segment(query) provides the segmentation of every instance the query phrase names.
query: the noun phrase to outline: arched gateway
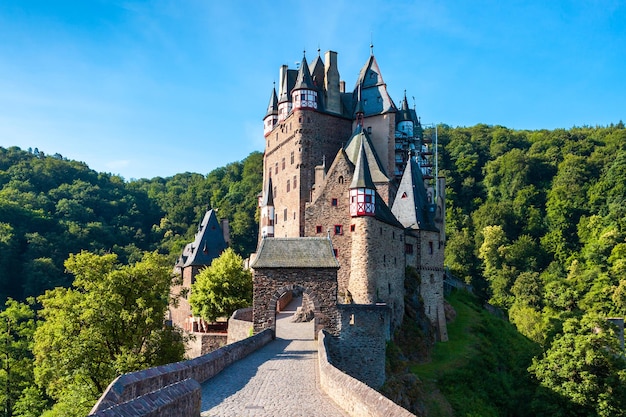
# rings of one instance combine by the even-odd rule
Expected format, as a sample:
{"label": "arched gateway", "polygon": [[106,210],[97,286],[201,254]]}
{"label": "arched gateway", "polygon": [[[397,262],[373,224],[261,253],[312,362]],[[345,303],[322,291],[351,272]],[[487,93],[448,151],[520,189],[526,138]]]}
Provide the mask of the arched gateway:
{"label": "arched gateway", "polygon": [[334,334],[338,333],[339,314],[337,308],[337,272],[339,265],[334,255],[332,244],[329,238],[303,237],[301,238],[263,238],[256,257],[250,265],[254,272],[253,313],[253,327],[255,334],[269,327],[275,331],[276,322],[275,318],[277,300],[286,292],[301,289],[314,312],[316,333],[323,328]]}

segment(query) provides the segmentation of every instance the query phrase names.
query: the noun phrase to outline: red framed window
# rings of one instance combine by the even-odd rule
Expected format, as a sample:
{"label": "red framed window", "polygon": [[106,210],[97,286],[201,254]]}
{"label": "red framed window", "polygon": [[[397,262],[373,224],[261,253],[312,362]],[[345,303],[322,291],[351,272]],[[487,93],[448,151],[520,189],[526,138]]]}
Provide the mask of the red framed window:
{"label": "red framed window", "polygon": [[342,235],[343,233],[343,226],[341,225],[335,225],[334,228],[334,234],[337,235]]}
{"label": "red framed window", "polygon": [[322,227],[321,225],[317,225],[316,228],[316,233],[322,233]]}

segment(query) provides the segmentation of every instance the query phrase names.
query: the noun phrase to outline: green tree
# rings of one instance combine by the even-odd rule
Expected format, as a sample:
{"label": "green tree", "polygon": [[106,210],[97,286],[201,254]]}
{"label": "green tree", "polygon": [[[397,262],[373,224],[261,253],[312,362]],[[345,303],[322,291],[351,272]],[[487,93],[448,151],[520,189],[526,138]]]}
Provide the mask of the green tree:
{"label": "green tree", "polygon": [[32,344],[35,331],[35,313],[31,306],[35,301],[30,299],[28,304],[9,299],[6,302],[6,307],[0,314],[0,406],[3,411],[0,415],[7,416],[17,416],[26,415],[20,407],[28,398],[39,398],[38,404],[31,404],[30,412],[36,415],[40,415],[47,405],[41,391],[36,388],[34,384]]}
{"label": "green tree", "polygon": [[563,414],[570,416],[594,416],[613,417],[626,415],[626,363],[615,331],[606,320],[598,316],[586,315],[581,319],[573,318],[565,321],[562,334],[556,338],[550,347],[541,358],[535,358],[529,370],[537,378],[541,385],[569,401],[568,408]]}
{"label": "green tree", "polygon": [[[40,315],[44,320],[35,333],[34,353],[35,357],[35,377],[37,384],[45,389],[47,394],[57,402],[50,415],[84,415],[110,382],[119,374],[181,360],[184,354],[183,338],[178,330],[164,326],[163,319],[169,303],[169,289],[171,281],[171,266],[164,257],[155,253],[145,253],[141,261],[131,265],[119,265],[116,254],[98,255],[86,252],[75,255],[71,255],[65,263],[66,269],[75,276],[72,289],[58,288],[46,292],[39,300],[42,306]],[[75,398],[80,392],[80,401]]]}
{"label": "green tree", "polygon": [[243,267],[243,259],[230,248],[228,248],[206,268],[201,271],[196,277],[196,281],[192,286],[189,301],[193,311],[197,315],[210,322],[220,317],[229,316],[237,309],[247,307],[252,304],[252,279],[251,272]]}

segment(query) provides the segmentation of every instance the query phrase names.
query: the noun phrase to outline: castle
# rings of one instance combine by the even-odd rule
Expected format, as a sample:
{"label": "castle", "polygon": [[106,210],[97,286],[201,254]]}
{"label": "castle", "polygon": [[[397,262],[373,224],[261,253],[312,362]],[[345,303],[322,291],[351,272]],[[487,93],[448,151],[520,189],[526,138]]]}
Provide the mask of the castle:
{"label": "castle", "polygon": [[[302,312],[315,321],[315,332],[325,328],[333,337],[334,361],[342,370],[374,387],[383,384],[385,343],[402,323],[405,311],[405,279],[415,279],[415,273],[407,277],[407,266],[417,271],[419,293],[426,315],[435,329],[438,340],[447,341],[447,333],[443,298],[445,227],[445,179],[437,177],[435,144],[404,96],[399,109],[389,95],[375,56],[371,53],[352,91],[348,92],[339,75],[336,52],[327,51],[323,61],[319,53],[310,65],[304,55],[298,69],[280,68],[279,89],[273,88],[263,121],[265,141],[263,190],[259,196],[259,244],[248,265],[253,269],[254,289],[252,310],[242,315],[251,318],[254,334],[275,326],[276,313],[293,296],[302,294]],[[210,209],[201,223],[194,242],[187,245],[176,267],[183,281],[171,289],[174,294],[182,294],[190,288],[196,274],[228,245],[228,224],[220,225],[214,211]],[[192,315],[186,297],[181,297],[179,305],[171,310],[172,321],[188,331],[207,331],[210,326]],[[197,355],[227,343],[225,336],[203,335]],[[232,342],[231,333],[249,335],[245,322],[230,319],[227,342]],[[237,322],[237,332],[230,327]],[[362,366],[364,358],[369,366]]]}
{"label": "castle", "polygon": [[[405,94],[399,109],[390,96],[373,52],[363,67],[352,91],[346,91],[345,82],[340,79],[336,52],[326,51],[323,62],[319,52],[310,65],[304,55],[298,69],[280,68],[279,89],[272,90],[266,114],[263,120],[265,141],[263,190],[259,200],[260,210],[259,256],[263,257],[264,241],[278,239],[285,242],[284,250],[294,250],[288,239],[328,238],[338,264],[336,304],[341,305],[386,305],[390,310],[389,331],[398,328],[404,317],[404,286],[406,266],[410,266],[418,270],[420,291],[426,315],[437,330],[439,340],[447,340],[443,298],[445,227],[445,179],[436,177],[436,155],[432,140],[425,133],[414,109],[410,108]],[[256,323],[255,331],[268,324]],[[252,260],[251,268],[262,266]]]}

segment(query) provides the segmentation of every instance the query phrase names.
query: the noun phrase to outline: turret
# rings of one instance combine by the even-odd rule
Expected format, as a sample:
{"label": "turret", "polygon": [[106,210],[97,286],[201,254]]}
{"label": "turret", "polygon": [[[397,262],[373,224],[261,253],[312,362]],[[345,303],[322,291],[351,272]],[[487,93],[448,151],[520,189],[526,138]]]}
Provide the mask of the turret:
{"label": "turret", "polygon": [[405,90],[403,101],[402,99],[401,108],[398,112],[396,118],[397,130],[403,133],[407,137],[412,137],[414,132],[414,124],[412,116],[409,108]]}
{"label": "turret", "polygon": [[353,179],[350,185],[350,214],[352,217],[367,216],[374,216],[376,208],[375,205],[375,186],[373,182],[367,161],[363,143],[362,141],[359,153],[356,161]]}
{"label": "turret", "polygon": [[308,65],[305,56],[303,56],[295,86],[292,90],[291,95],[292,99],[293,109],[303,108],[318,109],[318,93],[313,83]]}
{"label": "turret", "polygon": [[264,122],[264,135],[267,136],[274,128],[278,121],[278,99],[275,87],[272,90],[272,92],[268,106],[267,112],[263,120]]}
{"label": "turret", "polygon": [[274,226],[275,212],[273,198],[273,189],[272,180],[271,176],[270,176],[262,199],[260,203],[261,217],[260,221],[261,229],[261,237],[274,237]]}

